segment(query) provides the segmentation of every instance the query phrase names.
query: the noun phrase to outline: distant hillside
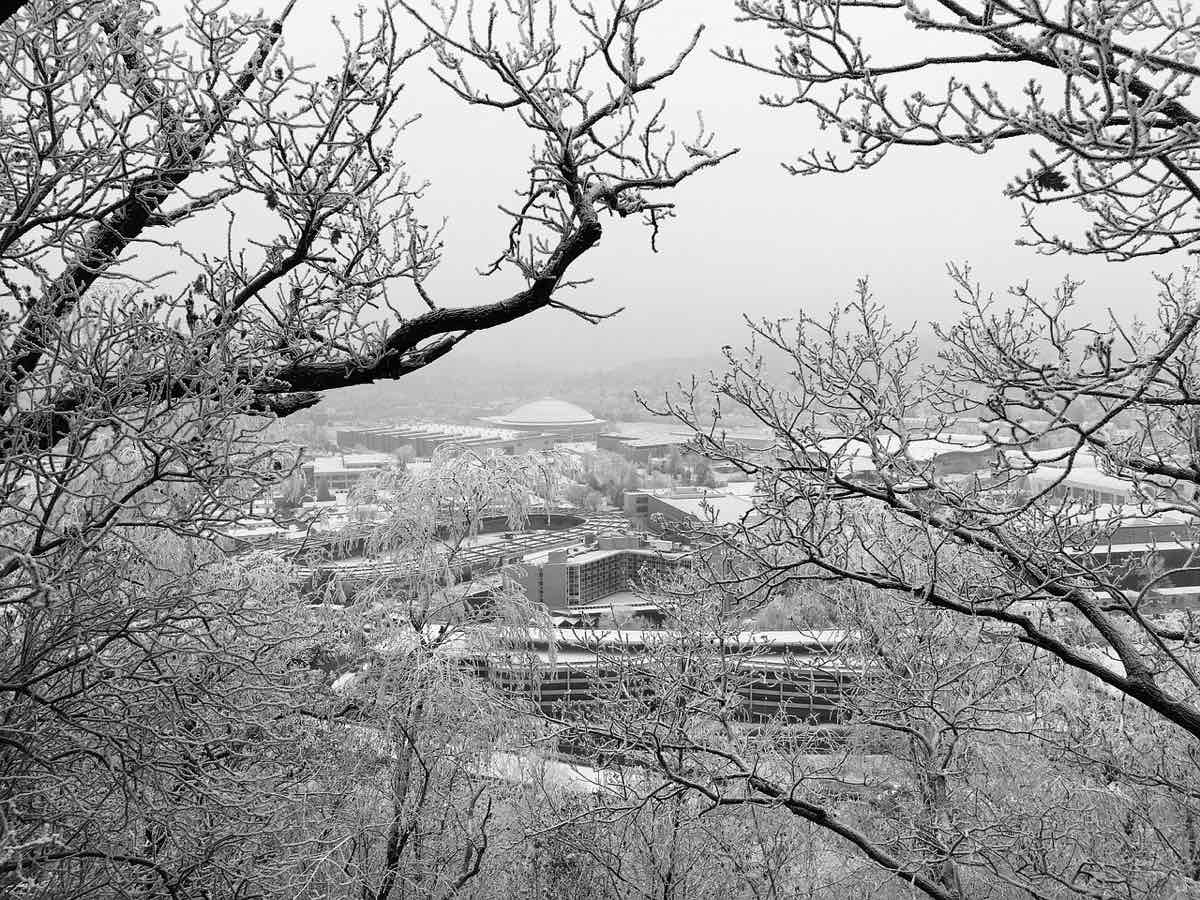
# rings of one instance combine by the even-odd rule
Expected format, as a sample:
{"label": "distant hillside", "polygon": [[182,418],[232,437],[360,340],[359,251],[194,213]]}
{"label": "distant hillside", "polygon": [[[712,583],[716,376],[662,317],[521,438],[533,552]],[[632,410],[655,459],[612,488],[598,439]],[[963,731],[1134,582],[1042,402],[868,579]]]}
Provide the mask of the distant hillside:
{"label": "distant hillside", "polygon": [[528,401],[550,396],[576,403],[604,419],[628,421],[649,418],[635,400],[635,390],[649,397],[660,397],[680,382],[722,367],[720,355],[629,364],[595,371],[563,373],[537,366],[534,361],[502,363],[474,358],[462,353],[452,353],[443,359],[396,382],[387,382],[330,392],[317,409],[331,419],[355,419],[424,418],[445,421],[466,421],[474,417],[506,411]]}
{"label": "distant hillside", "polygon": [[[694,374],[702,380],[710,371],[724,372],[726,362],[719,352],[699,356],[643,361],[608,367],[601,362],[592,370],[583,363],[570,372],[539,363],[535,355],[502,360],[478,357],[464,346],[435,363],[396,382],[386,382],[329,392],[316,411],[317,417],[333,420],[376,421],[411,418],[448,422],[467,422],[478,416],[504,412],[529,401],[551,396],[572,402],[607,420],[634,421],[652,419],[635,399],[635,392],[654,403],[668,393],[676,393],[679,383],[689,383]],[[932,361],[938,344],[927,331],[920,335],[923,358]],[[777,352],[767,360],[771,369],[782,372],[790,368],[790,360]]]}

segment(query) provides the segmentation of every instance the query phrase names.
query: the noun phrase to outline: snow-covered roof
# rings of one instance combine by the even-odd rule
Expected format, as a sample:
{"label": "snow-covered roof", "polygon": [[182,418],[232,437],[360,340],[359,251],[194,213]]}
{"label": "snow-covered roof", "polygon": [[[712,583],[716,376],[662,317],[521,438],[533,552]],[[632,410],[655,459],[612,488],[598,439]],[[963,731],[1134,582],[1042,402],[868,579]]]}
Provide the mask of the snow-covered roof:
{"label": "snow-covered roof", "polygon": [[503,416],[489,417],[488,421],[500,426],[515,426],[521,428],[602,425],[605,421],[595,417],[592,413],[575,404],[551,398],[546,398],[520,406]]}

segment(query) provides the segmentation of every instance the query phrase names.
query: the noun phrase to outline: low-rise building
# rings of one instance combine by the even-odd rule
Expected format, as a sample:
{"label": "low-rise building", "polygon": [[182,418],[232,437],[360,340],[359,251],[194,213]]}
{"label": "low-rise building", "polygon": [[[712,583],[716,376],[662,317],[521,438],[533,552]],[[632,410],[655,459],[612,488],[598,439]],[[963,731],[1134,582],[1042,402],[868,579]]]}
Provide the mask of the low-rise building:
{"label": "low-rise building", "polygon": [[[689,431],[664,430],[662,426],[654,423],[628,423],[622,430],[603,433],[597,436],[596,443],[597,448],[618,454],[639,465],[649,466],[656,460],[663,460],[677,452],[686,462],[689,455],[697,455],[693,449],[694,433]],[[765,449],[773,444],[773,436],[761,433],[727,433],[725,439],[752,453]]]}
{"label": "low-rise building", "polygon": [[429,458],[439,450],[448,447],[494,452],[510,455],[551,448],[555,441],[555,436],[534,431],[523,431],[490,427],[427,423],[410,423],[406,424],[344,428],[337,431],[338,446],[344,450],[359,448],[380,452],[395,454],[409,447],[414,457]]}
{"label": "low-rise building", "polygon": [[319,498],[325,498],[339,492],[349,491],[364,478],[375,476],[395,463],[395,458],[388,453],[345,453],[316,457],[302,462],[300,468],[306,482],[316,493]]}
{"label": "low-rise building", "polygon": [[598,435],[596,445],[598,449],[618,454],[634,463],[644,466],[649,466],[653,460],[669,457],[673,451],[683,456],[689,452],[688,444],[689,440],[685,435],[674,438],[666,437],[640,437],[612,432]]}
{"label": "low-rise building", "polygon": [[1161,476],[1146,476],[1136,480],[1110,474],[1100,470],[1092,456],[1085,454],[1078,454],[1070,458],[1070,467],[1062,463],[1039,465],[1026,476],[1026,489],[1030,492],[1044,493],[1052,499],[1088,505],[1120,507],[1130,506],[1136,507],[1145,503],[1178,502],[1189,503],[1192,498],[1192,484]]}
{"label": "low-rise building", "polygon": [[699,524],[728,525],[744,521],[754,514],[754,496],[755,484],[751,482],[734,482],[721,488],[679,487],[656,490],[625,491],[623,504],[625,514],[635,530],[672,532],[675,527],[688,528]]}
{"label": "low-rise building", "polygon": [[571,403],[551,398],[525,404],[504,415],[484,417],[480,421],[490,426],[525,433],[531,432],[539,434],[552,435],[555,442],[571,442],[580,441],[595,442],[606,423],[581,407]]}
{"label": "low-rise building", "polygon": [[[556,629],[549,632],[530,628],[525,639],[509,637],[510,646],[494,649],[496,645],[463,642],[460,658],[478,677],[508,692],[529,698],[544,710],[558,716],[569,710],[575,715],[586,715],[590,706],[603,701],[616,683],[623,680],[625,690],[654,689],[645,667],[629,664],[678,637],[671,631],[615,629]],[[757,723],[772,722],[824,727],[846,723],[847,697],[862,673],[845,646],[854,637],[841,631],[791,631],[787,632],[749,632],[727,637],[720,648],[732,688],[742,698],[734,713],[741,720]]]}

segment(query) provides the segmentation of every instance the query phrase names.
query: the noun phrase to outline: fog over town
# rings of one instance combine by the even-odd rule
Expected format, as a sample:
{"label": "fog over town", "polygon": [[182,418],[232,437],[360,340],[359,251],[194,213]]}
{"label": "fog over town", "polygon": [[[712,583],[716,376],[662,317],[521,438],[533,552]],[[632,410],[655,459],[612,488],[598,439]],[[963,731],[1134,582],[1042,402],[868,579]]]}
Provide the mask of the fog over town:
{"label": "fog over town", "polygon": [[1200,897],[1200,308],[1193,257],[1200,245],[1200,21],[1189,3],[1034,0],[500,0],[373,0],[334,8],[302,0],[0,0],[0,897],[152,900],[690,898],[1149,900]]}

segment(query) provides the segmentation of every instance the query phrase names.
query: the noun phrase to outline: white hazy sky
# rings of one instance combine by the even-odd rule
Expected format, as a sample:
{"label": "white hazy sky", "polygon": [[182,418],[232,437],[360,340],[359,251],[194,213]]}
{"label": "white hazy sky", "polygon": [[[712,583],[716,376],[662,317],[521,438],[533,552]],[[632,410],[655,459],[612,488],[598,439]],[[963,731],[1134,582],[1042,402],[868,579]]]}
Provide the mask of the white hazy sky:
{"label": "white hazy sky", "polygon": [[[1016,245],[1020,208],[1001,194],[1010,171],[1026,167],[1022,150],[982,158],[960,151],[899,152],[868,173],[796,178],[779,166],[818,138],[810,112],[767,110],[757,104],[758,93],[780,89],[763,76],[722,63],[708,51],[728,43],[765,47],[754,27],[736,24],[731,0],[674,0],[650,22],[658,26],[644,46],[648,57],[675,46],[699,20],[709,27],[698,51],[663,92],[682,134],[691,136],[698,108],[724,146],[741,146],[741,154],[677,189],[678,218],[665,226],[658,255],[650,252],[646,233],[631,220],[606,220],[602,245],[585,257],[575,274],[593,276],[596,283],[570,296],[571,302],[601,310],[625,305],[622,315],[593,327],[563,312],[544,311],[492,333],[477,335],[456,352],[484,358],[520,356],[535,362],[579,368],[706,353],[744,338],[741,316],[778,317],[820,309],[849,296],[858,277],[866,275],[897,321],[947,320],[954,310],[946,262],[970,262],[983,283],[1001,294],[1009,284],[1027,279],[1046,291],[1067,274],[1085,280],[1084,306],[1099,317],[1108,306],[1124,316],[1148,309],[1155,289],[1149,272],[1184,265],[1179,257],[1134,264],[1040,256]],[[508,228],[496,205],[509,202],[522,184],[531,137],[503,112],[466,107],[415,65],[409,75],[409,112],[423,113],[403,142],[411,175],[432,182],[421,209],[427,222],[447,221],[445,263],[428,285],[444,305],[465,305],[508,294],[514,282],[479,278],[474,270],[496,255]],[[329,6],[316,0],[301,0],[285,33],[286,49],[298,62],[330,58]],[[901,34],[880,33],[880,57],[899,46]],[[166,0],[164,14],[179,0]]]}

